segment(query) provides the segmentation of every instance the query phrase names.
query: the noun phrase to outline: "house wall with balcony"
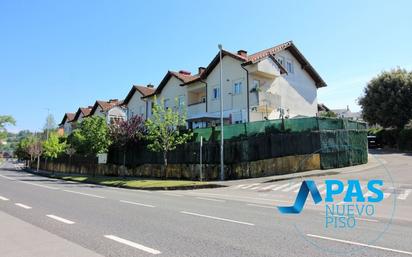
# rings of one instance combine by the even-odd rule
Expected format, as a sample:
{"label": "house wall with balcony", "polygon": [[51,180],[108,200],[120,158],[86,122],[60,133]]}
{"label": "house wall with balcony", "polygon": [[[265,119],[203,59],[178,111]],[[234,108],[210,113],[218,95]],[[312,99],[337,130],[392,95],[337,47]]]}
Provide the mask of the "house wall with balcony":
{"label": "house wall with balcony", "polygon": [[280,70],[276,64],[269,58],[263,60],[248,69],[250,72],[250,84],[253,89],[254,81],[258,81],[259,87],[258,92],[250,92],[250,101],[251,111],[250,116],[252,121],[262,120],[266,117],[269,119],[275,119],[280,117],[279,107],[284,110],[284,115],[289,117],[302,116],[316,116],[317,110],[317,88],[315,83],[306,71],[302,69],[300,64],[287,50],[279,53],[274,57],[281,59],[284,67],[286,62],[292,63],[292,70],[288,70],[288,74],[280,74]]}

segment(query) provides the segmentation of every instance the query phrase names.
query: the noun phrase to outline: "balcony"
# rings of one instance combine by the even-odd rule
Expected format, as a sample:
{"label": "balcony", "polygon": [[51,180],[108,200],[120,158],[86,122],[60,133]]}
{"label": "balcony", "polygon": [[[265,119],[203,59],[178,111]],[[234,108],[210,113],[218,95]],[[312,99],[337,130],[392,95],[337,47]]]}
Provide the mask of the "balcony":
{"label": "balcony", "polygon": [[281,75],[279,68],[277,65],[267,60],[250,65],[248,68],[250,74],[257,76],[259,76],[270,79],[274,79],[279,76]]}
{"label": "balcony", "polygon": [[189,118],[193,117],[193,116],[201,114],[206,112],[206,103],[204,102],[196,102],[198,103],[193,103],[188,105],[187,116]]}

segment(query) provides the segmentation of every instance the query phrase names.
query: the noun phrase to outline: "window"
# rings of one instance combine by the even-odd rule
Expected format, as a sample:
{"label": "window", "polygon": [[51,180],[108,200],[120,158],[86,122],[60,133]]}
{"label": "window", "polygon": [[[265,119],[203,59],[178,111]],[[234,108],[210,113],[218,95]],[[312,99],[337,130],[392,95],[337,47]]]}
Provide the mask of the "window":
{"label": "window", "polygon": [[217,88],[213,88],[213,95],[212,99],[215,99],[213,100],[218,99],[220,98],[220,89],[216,87]]}
{"label": "window", "polygon": [[242,82],[236,82],[235,84],[234,82],[234,87],[233,91],[235,91],[232,93],[237,94],[241,94],[241,88]]}
{"label": "window", "polygon": [[143,115],[144,113],[144,106],[141,105],[140,108],[140,114]]}
{"label": "window", "polygon": [[287,60],[286,64],[286,68],[288,73],[294,73],[294,69],[292,60]]}
{"label": "window", "polygon": [[285,58],[283,56],[279,56],[276,58],[279,63],[283,66],[285,63]]}
{"label": "window", "polygon": [[201,98],[201,102],[204,103],[206,102],[206,96],[202,96]]}
{"label": "window", "polygon": [[253,80],[253,88],[257,93],[259,91],[260,87],[260,81],[258,80]]}
{"label": "window", "polygon": [[180,95],[178,99],[178,103],[179,109],[183,107],[184,105],[184,98],[185,96],[184,95]]}
{"label": "window", "polygon": [[164,99],[164,108],[167,110],[170,106],[169,107],[170,102],[169,104],[170,100],[171,99]]}

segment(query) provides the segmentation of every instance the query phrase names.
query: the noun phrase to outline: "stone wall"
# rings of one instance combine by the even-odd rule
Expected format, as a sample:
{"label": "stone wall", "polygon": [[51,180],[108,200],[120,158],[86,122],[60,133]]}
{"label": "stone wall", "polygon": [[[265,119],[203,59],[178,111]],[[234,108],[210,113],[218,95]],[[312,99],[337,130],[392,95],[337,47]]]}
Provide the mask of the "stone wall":
{"label": "stone wall", "polygon": [[[230,179],[250,178],[274,175],[288,174],[303,171],[320,169],[320,158],[319,154],[308,154],[306,155],[287,156],[248,162],[243,162],[229,165],[225,165],[225,178]],[[145,164],[131,168],[126,168],[122,166],[110,164],[71,164],[59,162],[48,161],[46,165],[42,160],[40,167],[41,169],[60,173],[73,174],[79,174],[101,176],[120,176],[162,178],[162,165],[156,164]],[[196,180],[199,180],[200,164],[169,164],[167,170],[168,178]],[[220,166],[217,164],[202,164],[203,172],[203,178],[206,180],[218,180],[220,177]]]}

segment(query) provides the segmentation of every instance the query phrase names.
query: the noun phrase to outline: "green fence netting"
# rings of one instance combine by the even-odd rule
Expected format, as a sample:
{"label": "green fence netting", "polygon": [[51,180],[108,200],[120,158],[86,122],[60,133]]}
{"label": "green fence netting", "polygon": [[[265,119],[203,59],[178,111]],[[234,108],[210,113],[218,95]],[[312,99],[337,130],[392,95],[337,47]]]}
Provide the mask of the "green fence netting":
{"label": "green fence netting", "polygon": [[[315,117],[310,117],[308,118],[285,119],[283,120],[279,119],[275,120],[260,121],[240,124],[226,125],[224,127],[224,140],[235,138],[250,136],[255,136],[262,133],[276,133],[288,131],[289,132],[317,131],[334,130],[344,129],[357,130],[367,129],[365,123],[346,119]],[[220,140],[220,126],[210,128],[206,128],[194,129],[195,141],[199,142],[202,135],[204,141],[215,140]]]}

